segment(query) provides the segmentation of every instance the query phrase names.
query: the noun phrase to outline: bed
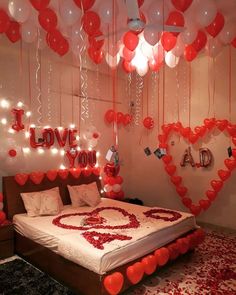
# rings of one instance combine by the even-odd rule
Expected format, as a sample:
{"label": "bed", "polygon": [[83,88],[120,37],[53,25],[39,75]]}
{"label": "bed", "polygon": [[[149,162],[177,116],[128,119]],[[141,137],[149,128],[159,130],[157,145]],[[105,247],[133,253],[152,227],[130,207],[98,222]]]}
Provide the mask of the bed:
{"label": "bed", "polygon": [[[121,292],[133,284],[127,277],[127,268],[151,254],[157,249],[174,242],[181,237],[192,236],[197,228],[194,216],[187,213],[172,211],[167,211],[161,208],[151,208],[103,198],[96,208],[89,207],[73,208],[70,203],[70,199],[67,185],[78,185],[96,182],[99,190],[101,189],[101,184],[98,176],[92,174],[86,177],[82,175],[76,179],[70,173],[65,180],[58,177],[53,181],[49,181],[45,176],[41,183],[36,185],[29,180],[22,186],[16,183],[14,177],[3,177],[3,191],[5,198],[4,208],[9,219],[13,220],[15,228],[15,252],[22,257],[43,271],[47,273],[79,294],[112,294],[108,287],[104,286],[105,279],[114,274],[121,274],[123,279]],[[59,186],[61,196],[64,206],[62,212],[55,216],[27,217],[20,193],[50,189]],[[90,225],[86,227],[82,222],[94,212],[99,213],[103,221],[101,225]]]}

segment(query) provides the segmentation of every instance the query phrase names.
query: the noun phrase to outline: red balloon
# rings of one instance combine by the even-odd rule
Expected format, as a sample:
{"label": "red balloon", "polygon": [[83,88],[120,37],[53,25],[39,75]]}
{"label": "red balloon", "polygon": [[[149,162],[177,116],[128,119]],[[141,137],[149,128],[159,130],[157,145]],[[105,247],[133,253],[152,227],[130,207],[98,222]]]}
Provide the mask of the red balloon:
{"label": "red balloon", "polygon": [[197,55],[197,51],[196,50],[192,45],[189,45],[185,47],[184,56],[187,61],[190,62],[195,59]]}
{"label": "red balloon", "polygon": [[0,9],[0,33],[5,33],[8,29],[10,25],[10,20],[7,14],[4,10]]}
{"label": "red balloon", "polygon": [[100,25],[101,23],[99,15],[96,12],[92,11],[86,11],[83,16],[81,20],[83,27],[84,30],[87,34],[91,36],[95,34],[100,29]]}
{"label": "red balloon", "polygon": [[196,134],[192,132],[190,132],[189,137],[190,144],[191,143],[193,144],[197,142],[199,138],[198,134]]}
{"label": "red balloon", "polygon": [[236,168],[236,160],[234,159],[225,159],[224,162],[226,167],[231,171]]}
{"label": "red balloon", "polygon": [[188,9],[190,5],[191,5],[193,0],[171,0],[172,2],[172,3],[176,9],[183,12]]}
{"label": "red balloon", "polygon": [[6,216],[5,212],[1,211],[0,212],[0,224],[1,224],[6,220]]}
{"label": "red balloon", "polygon": [[190,208],[192,204],[192,200],[191,199],[187,197],[183,197],[182,200],[182,202],[184,205],[185,206],[188,208]]}
{"label": "red balloon", "polygon": [[123,286],[124,280],[124,279],[123,275],[119,272],[115,272],[110,275],[107,275],[104,280],[103,283],[105,288],[108,293],[114,295],[119,294]]}
{"label": "red balloon", "polygon": [[126,61],[130,62],[133,58],[135,56],[135,52],[130,50],[126,47],[124,47],[123,50],[122,54],[123,52],[123,57]]}
{"label": "red balloon", "polygon": [[44,9],[47,8],[47,7],[50,2],[50,0],[30,0],[31,3],[34,8],[39,11]]}
{"label": "red balloon", "polygon": [[223,185],[223,181],[219,180],[212,180],[211,183],[211,185],[215,192],[218,192],[222,189]]}
{"label": "red balloon", "polygon": [[150,117],[146,117],[145,119],[144,117],[143,123],[144,127],[148,129],[152,129],[154,126],[154,120]]}
{"label": "red balloon", "polygon": [[180,195],[178,196],[184,197],[186,194],[188,190],[186,187],[182,186],[177,186],[176,188],[176,192]]}
{"label": "red balloon", "polygon": [[178,247],[179,251],[181,254],[185,254],[189,249],[189,240],[186,238],[181,238],[177,240]]}
{"label": "red balloon", "polygon": [[134,71],[135,69],[135,67],[129,62],[124,59],[122,63],[123,70],[127,73],[130,73]]}
{"label": "red balloon", "polygon": [[94,48],[96,50],[100,50],[104,44],[104,39],[100,40],[95,39],[98,37],[103,36],[102,32],[101,31],[97,31],[94,35],[88,37],[89,42],[90,46]]}
{"label": "red balloon", "polygon": [[215,199],[217,195],[217,193],[215,191],[207,190],[205,194],[206,194],[207,198],[211,201],[215,200]]}
{"label": "red balloon", "polygon": [[117,176],[120,170],[120,166],[118,165],[114,165],[114,163],[106,163],[104,167],[104,172],[107,176],[112,177],[113,177]]}
{"label": "red balloon", "polygon": [[232,46],[236,48],[236,36],[231,43]]}
{"label": "red balloon", "polygon": [[54,30],[53,30],[49,32],[47,32],[46,39],[48,46],[52,49],[57,52],[58,46],[61,41],[63,38],[62,34],[56,29]]}
{"label": "red balloon", "polygon": [[66,54],[69,50],[69,45],[68,41],[64,38],[62,38],[59,43],[58,46],[57,50],[56,50],[59,55],[62,56]]}
{"label": "red balloon", "polygon": [[90,57],[94,62],[94,63],[99,64],[102,62],[103,58],[103,52],[101,50],[97,50],[92,47],[89,47],[88,49],[88,53]]}
{"label": "red balloon", "polygon": [[191,128],[190,127],[187,127],[180,129],[180,132],[183,137],[188,137],[191,131]]}
{"label": "red balloon", "polygon": [[57,23],[57,16],[55,12],[50,8],[45,8],[47,9],[40,10],[38,17],[39,22],[43,29],[49,32],[50,31],[56,29]]}
{"label": "red balloon", "polygon": [[117,184],[116,183],[116,182],[115,178],[111,176],[112,177],[108,177],[107,183],[111,185]]}
{"label": "red balloon", "polygon": [[127,266],[126,274],[129,280],[132,284],[137,284],[142,278],[144,274],[144,268],[141,262],[137,262],[132,265],[128,267]]}
{"label": "red balloon", "polygon": [[115,120],[116,119],[117,124],[121,124],[123,122],[124,118],[124,114],[121,112],[117,112],[116,116]]}
{"label": "red balloon", "polygon": [[77,6],[85,11],[89,9],[94,5],[95,1],[96,0],[74,0],[74,1]]}
{"label": "red balloon", "polygon": [[221,169],[219,171],[218,169],[218,174],[222,181],[226,181],[231,175],[231,172],[229,170],[225,170]]}
{"label": "red balloon", "polygon": [[123,42],[126,47],[131,51],[134,51],[136,48],[139,42],[139,39],[137,35],[130,31],[128,31],[128,33],[127,31],[123,37]]}
{"label": "red balloon", "polygon": [[165,169],[168,175],[172,176],[175,172],[176,170],[176,166],[174,165],[167,165],[166,164]]}
{"label": "red balloon", "polygon": [[168,262],[170,254],[169,255],[169,251],[166,247],[162,247],[162,248],[156,250],[154,254],[156,259],[157,265],[161,266],[165,265]]}
{"label": "red balloon", "polygon": [[141,262],[144,268],[144,272],[148,275],[152,274],[156,269],[157,265],[155,256],[153,255],[149,255],[145,257],[141,260]]}
{"label": "red balloon", "polygon": [[217,120],[216,123],[217,128],[221,131],[224,131],[226,127],[227,127],[229,122],[227,121],[229,120]]}
{"label": "red balloon", "polygon": [[212,23],[210,24],[205,28],[208,33],[213,37],[216,37],[220,32],[224,26],[225,20],[224,21],[224,17],[219,11],[216,15],[216,16]]}
{"label": "red balloon", "polygon": [[172,129],[173,128],[173,124],[163,124],[161,127],[164,133],[168,135]]}
{"label": "red balloon", "polygon": [[209,199],[205,200],[203,200],[203,199],[199,201],[199,203],[200,207],[204,210],[206,210],[210,207],[211,203]]}
{"label": "red balloon", "polygon": [[211,118],[209,119],[204,119],[204,123],[206,127],[210,130],[211,129],[215,126],[216,123],[215,118]]}
{"label": "red balloon", "polygon": [[10,24],[6,32],[6,34],[9,40],[13,43],[17,42],[21,38],[20,31],[20,27],[19,23],[18,23],[14,21],[10,21]]}
{"label": "red balloon", "polygon": [[132,121],[132,116],[129,114],[125,114],[123,118],[123,122],[124,126],[125,126],[129,125]]}
{"label": "red balloon", "polygon": [[120,176],[116,176],[115,179],[115,184],[122,184],[123,182],[123,178]]}
{"label": "red balloon", "polygon": [[194,47],[197,52],[198,52],[203,48],[204,48],[207,42],[207,37],[205,33],[203,31],[199,30],[197,36],[195,40],[191,45]]}
{"label": "red balloon", "polygon": [[169,32],[164,32],[161,37],[161,43],[163,47],[166,51],[168,51],[172,50],[175,46],[177,41],[176,36]]}
{"label": "red balloon", "polygon": [[17,154],[16,150],[14,149],[12,149],[8,151],[9,156],[11,157],[15,157]]}
{"label": "red balloon", "polygon": [[[169,15],[167,21],[166,20],[166,25],[173,26],[183,27],[185,23],[184,17],[182,13],[178,11],[172,11]],[[172,32],[173,35],[178,36],[179,32]]]}
{"label": "red balloon", "polygon": [[109,123],[110,123],[114,122],[115,118],[115,114],[114,110],[110,109],[105,113],[105,121]]}
{"label": "red balloon", "polygon": [[155,72],[158,71],[159,71],[160,67],[161,69],[162,63],[163,62],[159,63],[154,57],[153,59],[149,60],[148,63],[150,69]]}
{"label": "red balloon", "polygon": [[169,164],[172,160],[172,156],[170,155],[164,155],[162,158],[162,159],[165,164]]}
{"label": "red balloon", "polygon": [[173,129],[178,132],[183,128],[182,123],[180,122],[178,122],[173,125]]}
{"label": "red balloon", "polygon": [[141,7],[143,5],[144,1],[145,0],[138,0],[138,7]]}
{"label": "red balloon", "polygon": [[193,204],[190,206],[190,210],[192,214],[196,216],[199,215],[201,211],[201,207],[199,206],[197,206]]}

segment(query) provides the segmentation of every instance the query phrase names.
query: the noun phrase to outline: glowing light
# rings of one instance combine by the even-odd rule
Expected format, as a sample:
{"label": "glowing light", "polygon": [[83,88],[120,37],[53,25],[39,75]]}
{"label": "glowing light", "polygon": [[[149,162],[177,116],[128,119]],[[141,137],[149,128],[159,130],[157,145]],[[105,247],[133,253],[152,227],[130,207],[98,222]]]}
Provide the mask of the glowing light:
{"label": "glowing light", "polygon": [[31,124],[30,126],[31,128],[35,128],[37,126],[35,124]]}
{"label": "glowing light", "polygon": [[75,124],[70,124],[70,128],[73,129],[75,128]]}
{"label": "glowing light", "polygon": [[65,151],[64,150],[60,150],[60,155],[63,156],[65,155]]}
{"label": "glowing light", "polygon": [[100,152],[98,150],[96,153],[96,157],[99,157],[100,156]]}
{"label": "glowing light", "polygon": [[76,137],[77,142],[78,141],[80,140],[80,136],[78,134]]}
{"label": "glowing light", "polygon": [[88,150],[91,151],[92,151],[92,147],[89,147]]}
{"label": "glowing light", "polygon": [[2,99],[0,102],[0,106],[3,108],[7,108],[5,109],[9,108],[10,104],[6,99]]}
{"label": "glowing light", "polygon": [[2,118],[1,121],[2,124],[5,125],[7,124],[7,119],[6,118]]}
{"label": "glowing light", "polygon": [[51,151],[52,154],[57,154],[58,153],[58,149],[56,148],[52,148]]}
{"label": "glowing light", "polygon": [[60,165],[60,169],[62,169],[62,170],[67,168],[62,164]]}
{"label": "glowing light", "polygon": [[101,193],[104,193],[104,190],[100,190]]}
{"label": "glowing light", "polygon": [[20,101],[17,103],[17,107],[21,108],[21,106],[22,108],[24,104]]}
{"label": "glowing light", "polygon": [[142,52],[139,47],[135,50],[135,55],[131,62],[132,65],[136,67],[137,72],[140,76],[144,76],[147,73],[148,69],[148,61],[146,57],[142,54]]}
{"label": "glowing light", "polygon": [[38,148],[38,152],[39,154],[43,154],[45,152],[44,149],[40,148]]}
{"label": "glowing light", "polygon": [[49,127],[51,126],[48,125],[44,126],[44,129],[51,128]]}
{"label": "glowing light", "polygon": [[96,168],[100,166],[99,165],[97,162],[95,165]]}
{"label": "glowing light", "polygon": [[76,148],[78,152],[79,150],[80,152],[81,148],[79,146]]}
{"label": "glowing light", "polygon": [[25,133],[25,138],[29,138],[30,137],[30,133],[31,132],[27,131]]}
{"label": "glowing light", "polygon": [[99,176],[99,179],[102,180],[102,178],[103,177]]}
{"label": "glowing light", "polygon": [[27,117],[29,117],[33,114],[29,111],[27,111],[26,114]]}
{"label": "glowing light", "polygon": [[30,149],[31,148],[25,147],[23,148],[22,149],[25,154],[26,154],[30,153]]}
{"label": "glowing light", "polygon": [[15,133],[15,130],[11,128],[9,128],[8,131],[8,133],[13,134]]}
{"label": "glowing light", "polygon": [[63,130],[63,127],[60,126],[56,128],[60,131]]}

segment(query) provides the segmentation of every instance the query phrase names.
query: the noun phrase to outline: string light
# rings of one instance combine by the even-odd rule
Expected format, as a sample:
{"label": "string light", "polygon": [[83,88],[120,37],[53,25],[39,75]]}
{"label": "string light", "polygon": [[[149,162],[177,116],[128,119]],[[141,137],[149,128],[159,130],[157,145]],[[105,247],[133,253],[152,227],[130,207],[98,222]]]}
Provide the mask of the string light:
{"label": "string light", "polygon": [[65,151],[64,150],[60,150],[60,155],[63,156],[65,155]]}
{"label": "string light", "polygon": [[0,105],[1,107],[6,109],[9,108],[10,104],[6,99],[2,99],[0,102]]}
{"label": "string light", "polygon": [[103,195],[104,191],[104,190],[100,190],[100,191]]}
{"label": "string light", "polygon": [[79,150],[80,152],[81,148],[79,146],[76,148],[78,152]]}
{"label": "string light", "polygon": [[60,166],[61,171],[62,170],[66,169],[66,168],[62,163]]}
{"label": "string light", "polygon": [[98,150],[96,153],[96,157],[99,157],[100,156],[100,152]]}
{"label": "string light", "polygon": [[31,148],[25,147],[23,148],[22,149],[25,154],[26,154],[30,153],[30,149]]}
{"label": "string light", "polygon": [[40,148],[38,148],[38,152],[39,154],[43,154],[45,152],[44,149]]}
{"label": "string light", "polygon": [[1,121],[2,124],[5,125],[7,124],[7,119],[6,118],[2,118]]}
{"label": "string light", "polygon": [[15,133],[15,130],[11,128],[9,128],[8,131],[8,133],[13,134]]}
{"label": "string light", "polygon": [[103,177],[99,176],[99,179],[102,180],[102,178]]}
{"label": "string light", "polygon": [[56,128],[60,131],[63,130],[63,127],[60,126]]}
{"label": "string light", "polygon": [[35,128],[36,127],[35,124],[30,124],[30,128]]}
{"label": "string light", "polygon": [[75,124],[70,124],[70,128],[73,129],[75,128]]}
{"label": "string light", "polygon": [[25,133],[25,138],[29,138],[30,137],[30,133],[31,132],[27,131]]}
{"label": "string light", "polygon": [[58,153],[58,149],[56,148],[52,148],[51,151],[52,154],[57,154]]}
{"label": "string light", "polygon": [[29,117],[33,114],[29,111],[26,112],[26,117]]}
{"label": "string light", "polygon": [[17,103],[17,107],[21,108],[21,106],[22,108],[24,104],[20,101]]}
{"label": "string light", "polygon": [[89,147],[88,150],[91,151],[92,151],[92,147]]}
{"label": "string light", "polygon": [[78,141],[80,140],[80,136],[78,134],[76,137],[77,142]]}

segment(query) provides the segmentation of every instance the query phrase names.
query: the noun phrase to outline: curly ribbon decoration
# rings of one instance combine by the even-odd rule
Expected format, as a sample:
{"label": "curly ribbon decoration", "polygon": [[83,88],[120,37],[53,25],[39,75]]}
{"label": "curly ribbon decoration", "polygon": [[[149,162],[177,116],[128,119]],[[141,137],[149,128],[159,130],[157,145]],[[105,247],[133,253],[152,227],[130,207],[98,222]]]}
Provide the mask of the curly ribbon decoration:
{"label": "curly ribbon decoration", "polygon": [[160,134],[160,74],[158,70],[157,76],[158,80],[157,81],[158,88],[157,97],[157,105],[158,111],[157,109],[158,121],[158,134]]}
{"label": "curly ribbon decoration", "polygon": [[135,119],[134,121],[136,126],[140,126],[139,125],[141,114],[141,112],[142,96],[144,84],[143,77],[142,77],[137,74],[136,75],[136,91],[135,108]]}
{"label": "curly ribbon decoration", "polygon": [[185,65],[183,69],[183,83],[184,89],[183,93],[184,91],[183,96],[183,113],[185,114],[187,112],[188,106],[187,107],[188,102],[187,95],[188,97],[187,92],[188,92],[187,85],[187,63],[185,63]]}
{"label": "curly ribbon decoration", "polygon": [[177,110],[177,120],[179,123],[180,119],[180,112],[179,97],[180,84],[179,79],[179,69],[178,65],[175,69],[176,85],[177,89],[176,94]]}
{"label": "curly ribbon decoration", "polygon": [[[158,75],[157,77],[158,73],[156,72],[152,72],[151,75],[151,90],[152,88],[151,97],[151,114],[150,112],[152,118],[156,117],[154,115],[155,103],[155,99],[157,96],[157,81]],[[148,88],[148,85],[147,86]]]}
{"label": "curly ribbon decoration", "polygon": [[229,76],[228,80],[229,84],[228,83],[229,87],[228,95],[229,99],[229,120],[231,123],[231,112],[232,96],[232,90],[231,88],[232,84],[231,86],[232,82],[232,66],[231,62],[232,62],[231,50],[231,46],[229,46],[229,61],[228,59],[229,67],[229,74],[228,72]]}
{"label": "curly ribbon decoration", "polygon": [[[28,83],[29,99],[29,109],[31,112],[32,102],[32,94],[31,79],[31,67],[30,52],[30,47],[28,47]],[[28,122],[30,126],[31,119],[30,115],[29,117],[29,121]],[[28,129],[27,130],[28,132]]]}
{"label": "curly ribbon decoration", "polygon": [[41,90],[41,51],[39,51],[39,35],[40,33],[38,28],[37,48],[36,49],[36,60],[37,64],[36,75],[36,86],[38,93],[37,97],[36,98],[37,101],[39,106],[38,105],[37,111],[39,115],[38,120],[39,125],[42,125],[42,107]]}
{"label": "curly ribbon decoration", "polygon": [[47,112],[48,122],[49,122],[53,121],[52,120],[51,101],[51,91],[52,75],[52,64],[50,58],[48,60],[48,81],[47,98],[47,106],[48,114]]}
{"label": "curly ribbon decoration", "polygon": [[191,94],[192,88],[191,90],[192,86],[192,72],[191,63],[189,63],[188,73],[189,77],[188,76],[189,84],[189,88],[188,86],[189,93],[188,95],[189,99],[189,103],[188,107],[189,115],[188,119],[189,127],[191,126],[191,100],[192,92]]}

